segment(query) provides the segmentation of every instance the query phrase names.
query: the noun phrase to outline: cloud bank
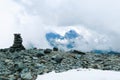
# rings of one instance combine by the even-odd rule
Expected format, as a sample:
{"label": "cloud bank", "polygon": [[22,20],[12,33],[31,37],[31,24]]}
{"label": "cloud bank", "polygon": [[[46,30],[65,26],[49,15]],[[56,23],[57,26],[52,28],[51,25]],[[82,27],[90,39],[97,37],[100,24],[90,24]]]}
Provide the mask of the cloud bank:
{"label": "cloud bank", "polygon": [[[93,48],[98,48],[111,49],[115,50],[120,51],[120,45],[118,44],[120,39],[120,31],[119,29],[120,25],[119,20],[120,22],[120,1],[118,0],[33,0],[1,0],[0,3],[0,12],[3,14],[0,14],[1,19],[0,20],[0,36],[1,38],[0,47],[7,47],[11,44],[12,40],[12,39],[11,35],[16,32],[21,33],[24,39],[24,43],[27,47],[31,45],[42,48],[50,47],[48,43],[45,38],[46,33],[51,31],[55,31],[61,34],[62,34],[72,26],[71,28],[77,29],[79,33],[82,29],[83,27],[86,33],[92,36],[87,36],[88,40],[90,44]],[[81,47],[81,45],[85,45],[83,44],[79,44],[77,49],[81,49],[80,50],[88,48],[85,46]],[[93,44],[94,40],[98,41],[102,41],[98,43],[100,44]]]}

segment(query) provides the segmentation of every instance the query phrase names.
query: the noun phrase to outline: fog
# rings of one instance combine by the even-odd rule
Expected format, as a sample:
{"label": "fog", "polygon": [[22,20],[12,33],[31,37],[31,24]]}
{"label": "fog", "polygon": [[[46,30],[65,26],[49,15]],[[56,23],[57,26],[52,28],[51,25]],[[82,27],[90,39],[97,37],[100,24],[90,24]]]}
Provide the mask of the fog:
{"label": "fog", "polygon": [[[0,3],[0,48],[8,47],[12,44],[13,40],[13,33],[21,33],[24,40],[24,45],[28,48],[32,45],[39,48],[43,48],[50,47],[48,43],[45,38],[45,34],[48,32],[52,31],[57,32],[62,35],[66,31],[72,28],[79,30],[77,31],[79,32],[84,31],[82,32],[87,32],[87,33],[92,36],[86,36],[88,41],[90,42],[89,47],[83,43],[77,43],[78,47],[75,48],[78,49],[83,50],[88,50],[92,47],[94,49],[98,48],[103,49],[112,49],[118,51],[120,51],[120,47],[119,43],[120,37],[120,28],[119,30],[120,25],[119,20],[120,22],[120,1],[118,0],[1,0]],[[94,43],[94,40],[97,40],[103,42],[98,44]],[[83,35],[85,34],[80,33]],[[82,45],[83,47],[80,46]]]}

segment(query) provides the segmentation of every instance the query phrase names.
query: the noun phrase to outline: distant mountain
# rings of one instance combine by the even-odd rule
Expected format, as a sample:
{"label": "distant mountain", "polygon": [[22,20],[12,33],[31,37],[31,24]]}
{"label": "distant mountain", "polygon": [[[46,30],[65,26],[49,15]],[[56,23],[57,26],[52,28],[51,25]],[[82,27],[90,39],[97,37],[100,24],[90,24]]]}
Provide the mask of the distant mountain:
{"label": "distant mountain", "polygon": [[92,50],[91,52],[93,53],[104,54],[104,53],[109,54],[120,54],[120,52],[109,50]]}
{"label": "distant mountain", "polygon": [[120,52],[114,51],[109,51],[108,54],[120,54]]}
{"label": "distant mountain", "polygon": [[93,50],[90,52],[94,53],[98,53],[99,54],[104,53],[108,53],[110,51],[106,50]]}
{"label": "distant mountain", "polygon": [[69,48],[73,48],[75,46],[74,39],[75,39],[80,36],[75,30],[68,30],[70,31],[66,32],[64,36],[59,35],[61,34],[51,32],[46,34],[46,38],[50,45],[54,47],[59,46]]}

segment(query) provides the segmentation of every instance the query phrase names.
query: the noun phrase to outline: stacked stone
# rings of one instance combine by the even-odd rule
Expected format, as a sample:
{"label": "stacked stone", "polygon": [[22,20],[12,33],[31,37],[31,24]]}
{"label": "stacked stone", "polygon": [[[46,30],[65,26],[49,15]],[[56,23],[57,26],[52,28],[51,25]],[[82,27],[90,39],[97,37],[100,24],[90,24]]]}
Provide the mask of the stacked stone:
{"label": "stacked stone", "polygon": [[14,44],[10,47],[10,51],[15,52],[13,51],[18,51],[25,50],[24,46],[22,44],[22,39],[20,34],[14,34]]}

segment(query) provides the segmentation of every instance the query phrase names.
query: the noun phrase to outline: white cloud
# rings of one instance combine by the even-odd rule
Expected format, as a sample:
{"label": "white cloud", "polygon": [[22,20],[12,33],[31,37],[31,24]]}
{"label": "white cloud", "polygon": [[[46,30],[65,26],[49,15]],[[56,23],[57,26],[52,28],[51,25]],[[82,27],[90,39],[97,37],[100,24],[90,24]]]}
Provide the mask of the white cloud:
{"label": "white cloud", "polygon": [[19,13],[20,7],[18,5],[11,0],[0,0],[0,46],[1,48],[10,46],[12,42],[12,36],[13,38],[12,34],[14,33],[14,29],[16,25],[18,26],[16,23],[16,18],[18,11]]}
{"label": "white cloud", "polygon": [[[90,29],[97,32],[99,34],[107,35],[107,36],[111,41],[112,47],[117,50],[118,50],[120,46],[116,43],[118,43],[120,39],[119,34],[120,36],[120,29],[119,31],[120,22],[119,24],[120,18],[120,6],[119,8],[120,1],[118,0],[84,0],[43,0],[33,0],[35,1],[30,0],[26,0],[26,2],[24,1],[23,3],[21,0],[21,4],[24,4],[25,10],[26,13],[31,15],[40,17],[40,20],[43,22],[41,23],[46,25],[53,26],[67,26],[83,25],[88,29]],[[100,45],[95,45],[98,46]],[[51,28],[53,28],[52,26]],[[94,35],[93,36],[94,38]]]}
{"label": "white cloud", "polygon": [[[6,47],[11,44],[12,39],[11,35],[15,32],[19,32],[23,35],[24,39],[24,44],[27,45],[28,45],[29,42],[34,44],[35,46],[44,47],[49,47],[49,46],[45,38],[45,33],[51,31],[58,32],[63,35],[64,35],[65,32],[69,30],[70,25],[71,26],[73,27],[73,25],[78,32],[82,30],[84,30],[81,32],[87,31],[94,32],[94,34],[92,34],[90,38],[87,36],[90,36],[90,34],[86,32],[86,34],[84,34],[90,43],[91,42],[92,42],[94,37],[94,39],[97,43],[101,43],[101,44],[102,45],[98,44],[99,45],[91,43],[90,45],[96,47],[102,46],[103,48],[103,44],[107,45],[109,49],[109,47],[111,47],[115,50],[119,50],[120,52],[120,46],[118,43],[120,39],[120,31],[119,29],[120,25],[119,20],[120,22],[120,5],[119,7],[120,1],[118,0],[1,0],[0,3],[0,29],[0,36],[2,39],[0,40],[5,42],[3,43],[7,43],[3,45],[1,41],[1,43],[0,47]],[[107,37],[109,41],[109,43],[102,43],[99,41],[101,40],[105,42],[106,40]],[[97,35],[99,35],[103,36],[103,38],[99,36],[97,38]],[[87,29],[85,30],[81,29],[83,28]],[[67,27],[68,29],[67,29],[63,27]],[[10,41],[6,41],[9,40],[10,38]],[[82,28],[81,26],[82,24]],[[105,39],[104,37],[105,35]],[[43,44],[44,42],[44,46]]]}

